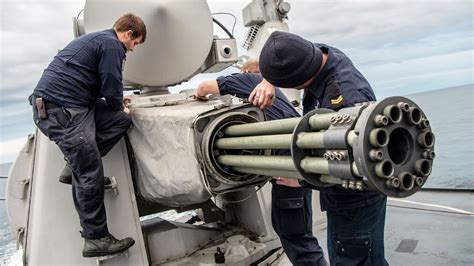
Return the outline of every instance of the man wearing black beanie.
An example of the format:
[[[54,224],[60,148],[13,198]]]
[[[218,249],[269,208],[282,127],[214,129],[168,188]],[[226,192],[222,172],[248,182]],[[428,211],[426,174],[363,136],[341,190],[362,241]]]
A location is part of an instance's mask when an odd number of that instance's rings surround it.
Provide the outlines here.
[[[262,109],[272,105],[275,93],[274,86],[285,88],[304,89],[303,104],[303,113],[305,114],[317,108],[325,108],[335,110],[352,106],[358,103],[377,100],[370,85],[345,54],[338,49],[324,44],[313,43],[296,35],[284,32],[275,31],[269,37],[260,54],[260,70],[264,79],[254,90],[248,99]],[[386,196],[375,192],[363,192],[345,189],[340,186],[334,186],[326,188],[318,188],[320,195],[321,209],[327,212],[328,223],[327,234],[327,246],[331,265],[388,265],[384,256],[384,230],[386,206]],[[301,186],[296,179],[285,179],[279,183],[296,187]],[[312,186],[303,182],[303,186]]]

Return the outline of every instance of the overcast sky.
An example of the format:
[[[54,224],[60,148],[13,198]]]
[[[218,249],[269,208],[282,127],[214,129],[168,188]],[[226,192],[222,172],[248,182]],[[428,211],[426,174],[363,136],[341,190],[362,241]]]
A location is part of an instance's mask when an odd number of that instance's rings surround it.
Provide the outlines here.
[[[370,82],[379,98],[394,95],[402,95],[473,83],[474,68],[473,63],[474,59],[473,0],[430,0],[406,1],[398,0],[380,1],[376,0],[356,1],[334,0],[309,1],[295,0],[290,2],[292,8],[288,20],[290,31],[315,42],[325,43],[339,48],[348,54],[356,65]],[[13,160],[26,139],[26,135],[33,132],[34,127],[27,98],[34,88],[43,71],[58,50],[64,47],[72,38],[72,18],[84,7],[84,1],[48,0],[0,0],[1,28],[0,73],[0,163]],[[240,47],[243,42],[247,29],[243,27],[241,10],[251,0],[231,1],[209,1],[211,12],[231,12],[238,18],[234,34]],[[197,77],[179,88],[194,88],[199,80],[217,77],[218,74]],[[222,16],[217,16],[228,28],[232,28],[232,19]],[[224,72],[229,73],[234,70],[230,69]]]

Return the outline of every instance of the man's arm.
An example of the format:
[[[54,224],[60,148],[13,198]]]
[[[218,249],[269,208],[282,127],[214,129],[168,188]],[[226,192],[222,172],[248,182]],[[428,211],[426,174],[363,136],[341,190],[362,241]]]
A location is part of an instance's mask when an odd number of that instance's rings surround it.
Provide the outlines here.
[[[298,179],[289,178],[281,177],[274,177],[272,178],[276,180],[276,184],[291,187],[301,187],[301,184],[300,184]]]
[[[98,69],[101,81],[101,96],[104,97],[108,105],[114,110],[123,110],[123,94],[122,71],[121,67],[122,65],[122,58],[124,58],[124,53],[123,48],[114,46],[117,45],[110,42],[104,44],[104,48],[102,52]]]
[[[209,94],[219,94],[219,90],[217,81],[215,80],[208,80],[201,82],[198,86],[196,93],[195,92],[195,97],[200,100],[207,100],[206,96]]]

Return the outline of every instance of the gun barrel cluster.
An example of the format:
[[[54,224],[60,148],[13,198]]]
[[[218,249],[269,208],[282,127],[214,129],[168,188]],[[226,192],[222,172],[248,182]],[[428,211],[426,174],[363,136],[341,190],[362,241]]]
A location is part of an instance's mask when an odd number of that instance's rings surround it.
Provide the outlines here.
[[[418,105],[404,97],[391,97],[378,102],[365,103],[355,107],[344,108],[337,112],[325,109],[316,110],[307,114],[303,117],[261,122],[232,124],[224,127],[215,134],[209,152],[220,169],[234,173],[285,177],[303,180],[316,186],[327,186],[338,185],[344,188],[363,191],[374,190],[390,196],[399,197],[406,197],[418,191],[431,173],[433,160],[435,156],[434,149],[435,138],[427,118]]]

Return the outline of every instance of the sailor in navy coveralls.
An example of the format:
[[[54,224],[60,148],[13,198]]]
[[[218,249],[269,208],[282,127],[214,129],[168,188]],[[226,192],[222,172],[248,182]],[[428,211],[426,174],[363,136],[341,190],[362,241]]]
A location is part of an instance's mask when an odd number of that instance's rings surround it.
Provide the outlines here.
[[[260,56],[260,70],[265,80],[257,86],[250,96],[251,101],[262,108],[266,108],[272,104],[275,94],[274,86],[286,88],[304,89],[303,110],[305,114],[316,108],[328,108],[336,111],[342,108],[353,106],[357,103],[377,100],[369,83],[355,67],[349,58],[341,51],[328,45],[312,43],[294,34],[276,31],[272,33],[262,49]],[[387,265],[384,255],[384,230],[386,206],[386,196],[376,192],[347,190],[339,186],[324,188],[317,188],[320,192],[321,209],[327,212],[328,225],[327,234],[327,242],[330,265]],[[313,187],[307,183],[299,184],[297,180],[288,179],[284,182],[289,186]]]
[[[327,265],[322,249],[312,231],[312,189],[305,187],[290,187],[277,184],[278,180],[272,180],[272,209],[271,213],[272,221],[272,226],[279,237],[283,247],[290,261],[295,265]],[[198,87],[196,94],[197,99],[207,100],[205,96],[208,94],[233,95],[240,98],[248,98],[252,91],[263,79],[260,74],[250,73],[242,73],[219,77],[215,80],[209,80],[201,82]],[[276,120],[301,116],[278,87],[275,91],[275,100],[273,105],[264,110],[265,114],[267,120]],[[289,150],[280,150],[276,152],[280,155],[285,155],[289,154]],[[243,67],[241,72],[248,72]]]
[[[68,164],[67,170],[71,168],[73,200],[80,219],[82,229],[81,234],[85,241],[83,256],[90,257],[113,254],[128,249],[135,241],[129,237],[118,241],[108,232],[104,196],[104,175],[101,157],[107,154],[126,132],[131,124],[127,108],[124,104],[122,76],[122,71],[127,51],[133,51],[136,45],[144,42],[146,38],[146,26],[140,18],[132,14],[125,14],[116,21],[113,28],[80,36],[71,42],[57,54],[44,72],[29,100],[33,107],[33,117],[36,125],[47,137],[58,145]]]

